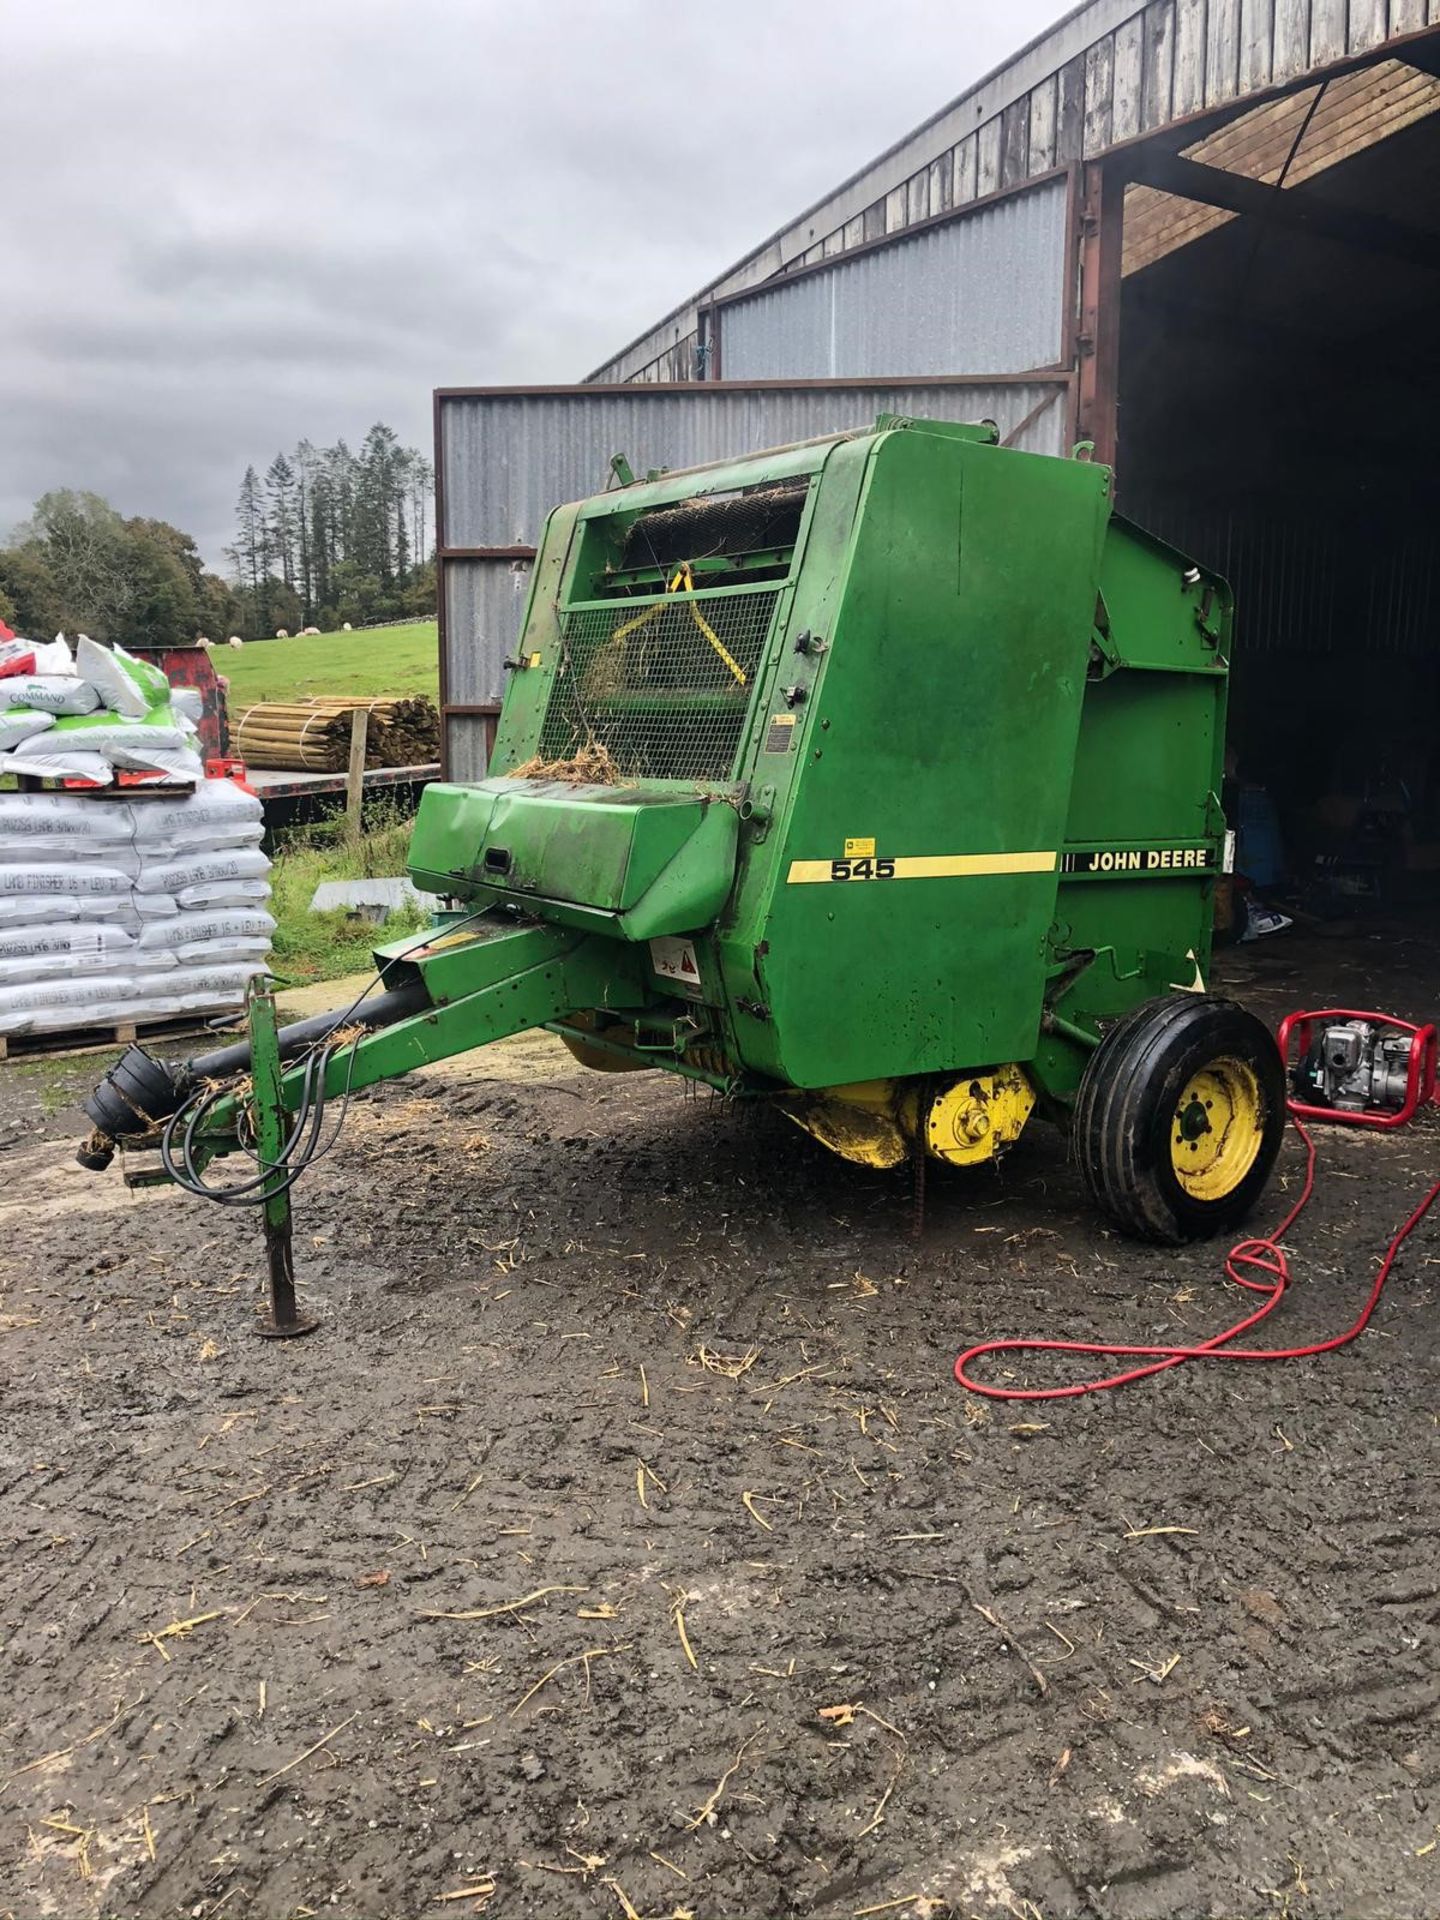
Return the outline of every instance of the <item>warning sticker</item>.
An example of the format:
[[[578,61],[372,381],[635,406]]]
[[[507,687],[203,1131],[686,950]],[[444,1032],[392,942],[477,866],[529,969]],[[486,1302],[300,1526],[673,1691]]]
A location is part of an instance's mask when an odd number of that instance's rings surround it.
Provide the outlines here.
[[[862,837],[858,838],[847,838],[844,843],[844,857],[848,859],[863,858],[874,858],[876,853],[876,841],[874,837]]]
[[[673,937],[659,937],[648,942],[653,970],[661,978],[698,990],[701,984],[697,958],[693,942]]]
[[[772,715],[763,750],[768,753],[788,753],[793,745],[796,716],[792,713]]]

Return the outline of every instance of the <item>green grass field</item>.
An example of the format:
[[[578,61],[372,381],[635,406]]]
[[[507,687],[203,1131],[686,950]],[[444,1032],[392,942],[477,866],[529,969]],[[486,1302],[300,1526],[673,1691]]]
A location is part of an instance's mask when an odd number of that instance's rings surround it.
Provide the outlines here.
[[[217,672],[230,680],[229,705],[232,715],[256,701],[287,701],[314,696],[438,695],[438,630],[434,620],[352,632],[249,643],[241,650],[217,644],[212,655]]]

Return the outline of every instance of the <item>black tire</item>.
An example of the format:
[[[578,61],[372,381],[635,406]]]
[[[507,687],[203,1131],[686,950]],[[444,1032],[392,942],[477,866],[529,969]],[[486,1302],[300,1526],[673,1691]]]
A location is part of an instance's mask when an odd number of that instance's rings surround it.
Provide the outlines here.
[[[1183,993],[1143,1003],[1111,1028],[1088,1063],[1078,1094],[1072,1129],[1073,1149],[1092,1201],[1119,1229],[1136,1238],[1173,1245],[1228,1230],[1243,1220],[1265,1188],[1281,1144],[1286,1120],[1286,1077],[1275,1040],[1260,1020],[1231,1000]]]

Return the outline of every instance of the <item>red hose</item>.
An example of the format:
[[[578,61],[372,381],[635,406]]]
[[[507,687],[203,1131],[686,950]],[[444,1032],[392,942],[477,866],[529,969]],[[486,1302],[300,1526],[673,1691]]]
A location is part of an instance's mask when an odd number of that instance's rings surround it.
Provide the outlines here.
[[[1229,1344],[1266,1319],[1279,1305],[1293,1276],[1281,1241],[1298,1220],[1311,1197],[1315,1178],[1316,1149],[1312,1137],[1293,1112],[1290,1119],[1307,1151],[1306,1171],[1300,1195],[1270,1237],[1242,1240],[1231,1249],[1223,1264],[1227,1279],[1265,1297],[1261,1307],[1199,1346],[1138,1345],[1029,1338],[989,1340],[960,1353],[954,1367],[955,1379],[970,1392],[994,1399],[1018,1401],[1056,1400],[1113,1389],[1193,1360],[1270,1361],[1309,1357],[1337,1350],[1357,1339],[1372,1318],[1401,1247],[1440,1195],[1438,1179],[1390,1242],[1363,1308],[1349,1329],[1326,1340],[1294,1347],[1271,1349],[1234,1348]],[[1066,1386],[1043,1388],[996,1387],[973,1379],[967,1371],[972,1362],[993,1354],[1028,1351],[1118,1357],[1147,1357],[1150,1364]],[[1246,1277],[1243,1267],[1266,1278]]]

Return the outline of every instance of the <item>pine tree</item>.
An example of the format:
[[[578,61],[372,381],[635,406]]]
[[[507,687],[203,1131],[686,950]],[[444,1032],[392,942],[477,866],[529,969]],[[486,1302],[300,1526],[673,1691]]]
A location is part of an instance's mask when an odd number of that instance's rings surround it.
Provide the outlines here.
[[[295,519],[295,483],[293,470],[283,454],[277,454],[267,472],[265,484],[268,504],[267,523],[273,563],[278,567],[281,579],[286,586],[294,585]]]
[[[235,566],[237,584],[257,594],[265,569],[266,548],[264,503],[259,478],[252,464],[246,469],[236,507],[237,539],[230,553]]]
[[[253,631],[269,631],[277,605],[288,625],[298,595],[306,623],[322,611],[334,614],[344,599],[368,613],[396,608],[427,563],[432,546],[429,513],[434,487],[433,468],[418,451],[402,447],[392,429],[378,422],[368,432],[357,456],[342,438],[326,449],[300,439],[291,455],[277,454],[261,482],[253,466],[247,470],[237,508],[237,538],[227,553],[245,596]]]
[[[377,423],[368,431],[358,459],[355,510],[355,533],[352,556],[364,572],[376,576],[385,587],[391,584],[394,577],[393,550],[393,503],[400,449],[396,434],[382,423]]]
[[[434,471],[430,462],[417,452],[411,455],[409,478],[410,482],[410,507],[412,532],[411,549],[416,564],[424,564],[429,555],[431,545],[430,507],[434,490]]]

